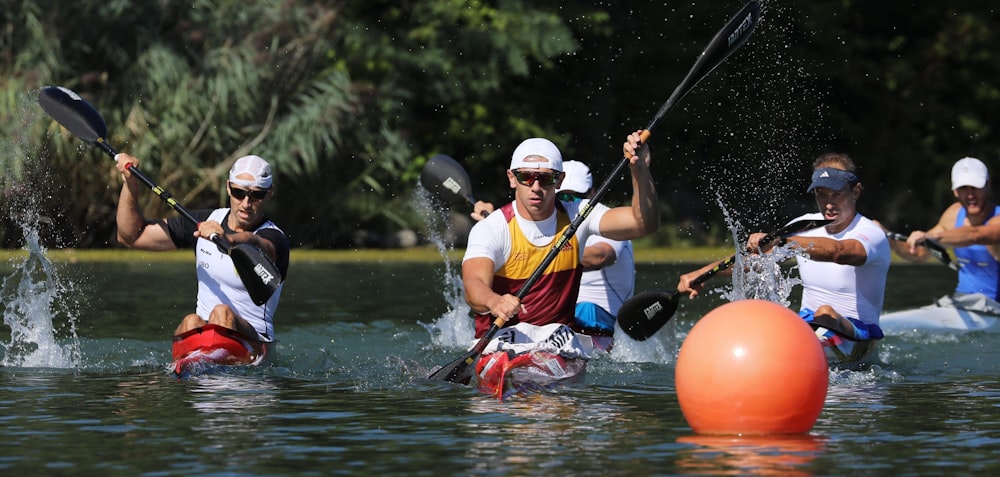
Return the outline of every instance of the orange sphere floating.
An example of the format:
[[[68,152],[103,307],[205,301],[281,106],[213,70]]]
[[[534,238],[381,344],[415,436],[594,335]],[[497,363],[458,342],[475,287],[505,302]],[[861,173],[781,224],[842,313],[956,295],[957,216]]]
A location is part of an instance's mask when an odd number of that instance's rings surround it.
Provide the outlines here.
[[[742,300],[723,305],[706,314],[692,329],[680,348],[676,368],[676,389],[682,412],[691,428],[699,434],[730,434],[749,435],[806,433],[812,428],[821,412],[827,392],[829,370],[823,350],[811,327],[794,312],[776,303],[762,300]]]

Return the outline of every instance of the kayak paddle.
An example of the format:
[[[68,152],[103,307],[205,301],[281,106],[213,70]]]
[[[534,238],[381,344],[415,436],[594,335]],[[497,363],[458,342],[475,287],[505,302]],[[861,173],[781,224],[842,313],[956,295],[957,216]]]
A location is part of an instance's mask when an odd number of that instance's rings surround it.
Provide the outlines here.
[[[42,88],[39,94],[39,103],[43,110],[57,122],[76,136],[89,144],[97,146],[113,158],[118,152],[106,142],[107,128],[105,121],[93,106],[74,92],[63,87],[50,86]],[[281,283],[281,274],[273,262],[258,247],[244,243],[233,246],[224,236],[212,235],[209,239],[231,257],[238,274],[255,304],[262,305],[271,297]],[[173,209],[196,224],[197,220],[165,190],[158,186],[137,168],[130,164],[129,171],[138,178]]]
[[[753,0],[745,5],[713,38],[698,58],[690,71],[658,111],[641,135],[641,140],[645,142],[653,130],[676,104],[681,99],[696,85],[748,40],[758,23],[761,9],[759,1]],[[596,191],[591,199],[580,210],[578,215],[556,241],[543,260],[517,292],[515,296],[522,299],[563,247],[572,237],[596,204],[600,202],[612,182],[620,176],[626,166],[630,161],[630,157],[624,157]],[[499,330],[507,321],[498,316],[487,331],[465,355],[437,369],[428,378],[466,384],[470,381],[472,374],[472,365]]]
[[[471,192],[471,181],[467,172],[457,161],[447,155],[439,154],[432,157],[425,165],[421,173],[420,182],[423,187],[445,201],[454,203],[466,202],[473,206],[476,202]]]
[[[936,241],[930,239],[926,239],[918,245],[926,247],[931,255],[953,270],[958,271],[960,264],[952,260],[946,248]],[[908,238],[906,235],[894,232],[886,232],[887,238],[891,240],[906,242]]]
[[[636,295],[625,301],[618,311],[616,319],[624,332],[631,338],[638,341],[643,341],[654,335],[674,314],[678,306],[681,293],[675,290],[671,291],[651,290]],[[790,223],[764,237],[759,243],[766,244],[778,238],[784,238],[808,230],[817,228],[829,224],[833,220],[823,219],[806,219]],[[733,254],[709,270],[695,278],[690,285],[694,286],[701,285],[718,273],[731,267],[736,262],[736,255]]]

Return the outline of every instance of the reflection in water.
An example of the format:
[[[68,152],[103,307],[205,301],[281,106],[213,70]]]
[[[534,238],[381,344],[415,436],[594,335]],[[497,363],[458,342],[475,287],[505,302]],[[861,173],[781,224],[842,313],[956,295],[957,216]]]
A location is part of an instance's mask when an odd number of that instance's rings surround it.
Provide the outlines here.
[[[678,437],[677,442],[697,446],[678,451],[677,469],[682,474],[810,476],[814,473],[808,468],[815,458],[825,452],[824,440],[810,435],[780,436],[720,436],[695,435]]]
[[[470,412],[495,416],[496,425],[490,425],[481,419],[469,424],[468,432],[482,437],[476,439],[480,444],[468,446],[467,459],[475,464],[473,473],[503,475],[528,468],[550,468],[554,474],[560,474],[559,469],[574,468],[574,461],[584,456],[603,456],[616,444],[614,431],[617,423],[626,422],[621,402],[616,400],[588,401],[584,403],[574,396],[550,393],[538,393],[503,402],[487,397],[478,397],[470,403]]]
[[[205,436],[227,443],[234,441],[233,435],[247,435],[245,442],[251,442],[262,437],[259,433],[261,422],[269,419],[276,411],[279,400],[278,396],[279,388],[265,377],[249,375],[243,376],[227,372],[223,373],[202,375],[185,382],[189,393],[184,401],[201,415],[199,430]]]

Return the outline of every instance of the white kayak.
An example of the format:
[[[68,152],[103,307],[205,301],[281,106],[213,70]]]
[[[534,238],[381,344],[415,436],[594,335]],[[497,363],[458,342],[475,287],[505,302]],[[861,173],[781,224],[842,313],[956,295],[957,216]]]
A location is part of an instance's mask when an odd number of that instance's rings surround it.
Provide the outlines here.
[[[967,295],[960,297],[944,297],[933,304],[919,308],[892,312],[884,314],[880,317],[880,325],[885,335],[898,335],[903,333],[916,331],[923,332],[952,333],[979,332],[1000,333],[1000,308],[996,302],[983,296]]]

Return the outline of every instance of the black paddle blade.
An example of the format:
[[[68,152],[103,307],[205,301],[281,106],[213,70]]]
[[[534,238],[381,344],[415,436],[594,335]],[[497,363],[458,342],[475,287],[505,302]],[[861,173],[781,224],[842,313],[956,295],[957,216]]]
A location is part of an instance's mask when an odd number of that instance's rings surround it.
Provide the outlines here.
[[[617,321],[624,332],[631,338],[638,341],[643,341],[652,336],[669,321],[676,311],[680,296],[676,291],[671,292],[652,290],[635,295],[624,302],[617,314]]]
[[[474,351],[468,353],[464,356],[443,366],[432,373],[428,379],[446,381],[466,385],[470,382],[472,377],[473,363],[480,353]]]
[[[439,154],[431,158],[424,167],[421,173],[420,182],[423,187],[445,201],[456,203],[462,202],[475,203],[471,191],[471,181],[467,173],[461,165],[449,156]]]
[[[232,247],[229,252],[237,272],[254,303],[259,306],[267,302],[277,290],[281,283],[281,274],[277,267],[262,250],[255,246],[245,243],[241,243]]]
[[[90,143],[102,142],[107,135],[107,127],[105,121],[93,106],[74,92],[66,88],[55,86],[49,86],[43,88],[39,94],[39,104],[46,113],[61,125],[83,141]]]

